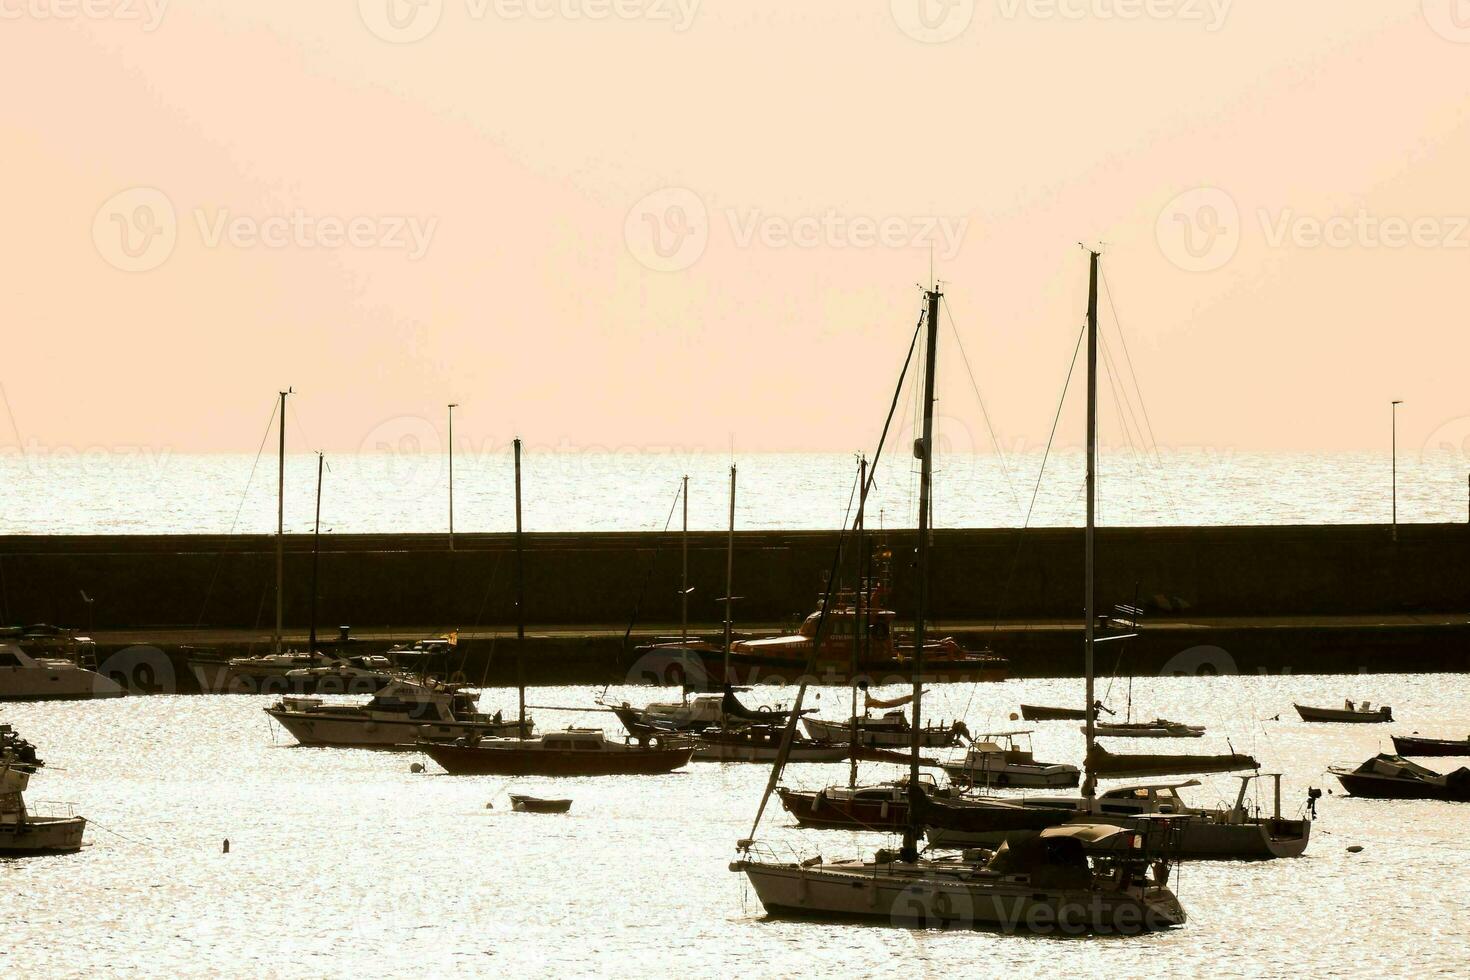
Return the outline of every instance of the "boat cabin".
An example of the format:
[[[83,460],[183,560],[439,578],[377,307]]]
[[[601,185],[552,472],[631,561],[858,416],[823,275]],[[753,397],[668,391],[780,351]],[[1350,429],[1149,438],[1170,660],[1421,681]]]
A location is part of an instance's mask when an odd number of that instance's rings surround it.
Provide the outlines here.
[[[556,751],[602,751],[606,744],[604,732],[599,729],[589,729],[569,728],[563,731],[542,734],[541,743],[544,749]]]

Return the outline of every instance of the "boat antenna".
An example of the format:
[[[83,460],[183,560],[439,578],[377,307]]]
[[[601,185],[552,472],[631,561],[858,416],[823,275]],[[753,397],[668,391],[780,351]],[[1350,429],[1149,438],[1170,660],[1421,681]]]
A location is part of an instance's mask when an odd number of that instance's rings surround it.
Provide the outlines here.
[[[280,407],[278,451],[278,524],[276,536],[276,549],[275,628],[273,636],[273,653],[279,655],[282,651],[283,615],[284,524],[284,476],[285,454],[286,400],[288,395],[294,393],[294,389],[290,386],[285,390],[279,392]]]
[[[929,570],[930,509],[933,456],[933,414],[939,311],[942,294],[936,286],[926,291],[927,304],[922,436],[914,450],[921,460],[917,555],[917,575],[914,644],[912,664],[913,712],[909,782],[909,818],[900,852],[900,859],[909,863],[917,860],[919,837],[922,831],[919,800],[923,792],[919,783],[922,734],[922,693]]]
[[[515,492],[515,604],[517,625],[516,678],[518,690],[518,738],[527,739],[524,667],[525,628],[524,595],[524,561],[521,482],[521,462],[522,440],[518,437],[513,440]]]
[[[308,652],[314,656],[317,651],[317,612],[320,550],[319,546],[320,524],[320,512],[324,458],[324,453],[318,451],[318,471],[313,538],[312,588],[310,600],[309,639]]]
[[[1097,316],[1099,252],[1089,249],[1089,281],[1087,315],[1087,370],[1085,566],[1084,583],[1084,651],[1086,686],[1086,710],[1084,764],[1087,768],[1082,789],[1091,811],[1096,794],[1096,779],[1092,764],[1096,733],[1095,678],[1095,522],[1097,441],[1096,392],[1097,357]]]

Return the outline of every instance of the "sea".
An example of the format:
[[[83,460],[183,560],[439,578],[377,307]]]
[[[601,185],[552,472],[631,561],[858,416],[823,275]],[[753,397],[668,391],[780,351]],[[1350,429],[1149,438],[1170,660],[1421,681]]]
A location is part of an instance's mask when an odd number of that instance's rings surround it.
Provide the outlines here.
[[[1305,857],[1267,862],[1188,862],[1170,880],[1189,916],[1184,927],[1154,935],[1080,937],[908,929],[880,924],[828,924],[767,918],[742,875],[728,870],[739,839],[750,836],[770,770],[764,765],[700,763],[666,776],[550,779],[449,776],[419,753],[299,747],[263,713],[269,699],[250,695],[140,696],[105,701],[6,704],[0,715],[36,744],[49,765],[33,779],[28,798],[68,804],[91,821],[82,853],[0,861],[0,977],[136,976],[299,977],[335,976],[654,977],[1383,976],[1464,975],[1470,949],[1464,882],[1470,879],[1470,804],[1349,799],[1326,768],[1357,764],[1388,747],[1388,731],[1470,735],[1470,676],[1298,676],[1286,675],[1138,678],[1133,709],[1208,726],[1206,737],[1178,751],[1250,751],[1271,771],[1285,771],[1283,811],[1299,815],[1311,786],[1324,790]],[[1074,679],[940,686],[925,699],[930,719],[964,719],[976,733],[1007,725],[1020,703],[1082,704],[1081,682]],[[780,856],[858,857],[895,842],[884,834],[799,830],[774,798],[753,835]],[[616,727],[611,716],[554,709],[595,706],[591,688],[551,688],[532,691],[532,713],[543,730],[572,724]],[[1349,697],[1392,705],[1396,725],[1309,725],[1296,720],[1292,702],[1333,705]],[[1080,763],[1083,741],[1074,722],[1034,724],[1038,760]],[[804,788],[846,782],[846,765],[789,765],[782,782]],[[1181,791],[1196,806],[1235,800],[1235,780],[1217,774]],[[566,815],[512,813],[508,792],[573,800]],[[848,692],[824,687],[807,693],[824,718],[844,718]],[[754,704],[790,704],[794,690],[761,688],[744,695]],[[671,692],[616,686],[606,696],[639,704]],[[515,691],[493,688],[480,695],[485,710],[514,709]],[[865,763],[862,780],[892,778],[896,767]],[[1251,802],[1269,812],[1274,803],[1263,789]],[[1468,760],[1430,760],[1444,771]]]
[[[1470,441],[1440,441],[1415,450],[1401,449],[1396,465],[1389,453],[1267,453],[1212,449],[1103,452],[1099,463],[1098,522],[1118,526],[1369,523],[1470,521]],[[729,525],[730,467],[736,465],[735,525],[747,529],[836,529],[852,519],[858,457],[841,453],[774,453],[739,455],[678,450],[611,452],[527,444],[523,456],[523,518],[527,531],[636,531],[682,526],[681,480],[687,475],[690,529],[722,530]],[[113,448],[88,452],[0,451],[0,534],[198,534],[274,533],[277,515],[277,460],[273,454],[189,454]],[[1008,454],[946,451],[938,447],[932,516],[937,527],[1079,526],[1084,520],[1083,454],[1073,449],[1015,451]],[[321,477],[322,533],[442,532],[450,523],[450,460],[446,453],[409,449],[327,455]],[[457,452],[453,461],[453,521],[456,532],[496,532],[514,529],[514,468],[509,450]],[[907,453],[890,451],[876,462],[867,512],[870,526],[913,527],[917,511],[918,465]],[[316,522],[317,456],[289,454],[284,476],[284,519],[287,532],[309,532]]]

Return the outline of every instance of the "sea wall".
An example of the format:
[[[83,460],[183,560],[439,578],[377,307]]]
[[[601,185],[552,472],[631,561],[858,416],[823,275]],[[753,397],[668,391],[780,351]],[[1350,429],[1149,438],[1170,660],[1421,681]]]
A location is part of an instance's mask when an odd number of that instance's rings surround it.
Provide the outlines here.
[[[1388,527],[1367,525],[1143,528],[1103,528],[1097,535],[1098,598],[1102,606],[1137,600],[1155,617],[1270,617],[1434,613],[1470,609],[1470,577],[1464,573],[1470,526],[1401,525],[1397,542]],[[269,536],[0,536],[0,623],[52,622],[87,629],[180,626],[259,628],[274,622],[275,541]],[[512,536],[458,534],[453,552],[445,535],[329,535],[321,538],[317,621],[325,631],[343,623],[361,627],[490,627],[514,622]],[[626,533],[526,534],[525,539],[525,613],[532,624],[618,626],[636,615],[643,624],[672,623],[679,619],[680,540],[678,534]],[[1078,619],[1081,609],[1083,535],[1078,529],[936,531],[933,550],[932,615],[939,620],[1019,622]],[[736,535],[735,570],[736,618],[743,623],[776,625],[811,612],[834,561],[835,532],[741,532]],[[725,534],[700,533],[689,536],[690,620],[708,624],[723,618]],[[285,540],[286,624],[303,630],[309,620],[313,558],[311,536],[290,536]],[[912,610],[912,532],[888,532],[883,541],[893,554],[893,609]]]

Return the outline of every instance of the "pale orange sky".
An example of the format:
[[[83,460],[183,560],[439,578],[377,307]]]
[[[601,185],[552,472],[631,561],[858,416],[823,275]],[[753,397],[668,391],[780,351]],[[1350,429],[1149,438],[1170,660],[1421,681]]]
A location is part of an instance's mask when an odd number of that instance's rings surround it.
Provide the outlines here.
[[[100,0],[89,18],[49,0],[0,3],[0,123],[5,128],[2,381],[23,440],[33,445],[254,451],[276,388],[291,384],[313,447],[356,450],[388,419],[423,414],[435,422],[457,400],[456,436],[476,446],[518,433],[537,445],[848,450],[871,445],[919,305],[930,225],[963,233],[936,241],[936,267],[998,431],[1008,448],[1044,442],[1083,306],[1086,241],[1106,243],[1105,267],[1160,445],[1331,450],[1385,446],[1389,398],[1401,398],[1400,445],[1416,446],[1470,414],[1465,298],[1470,264],[1470,17],[1452,19],[1457,2],[1156,0],[1163,17],[1125,17],[1137,0],[1059,0],[925,0],[944,42],[916,40],[911,0],[671,1],[586,0],[425,0],[416,22],[407,0],[347,2]],[[127,272],[118,223],[161,200],[174,212],[169,232]],[[940,411],[978,426],[974,397],[946,325]],[[359,247],[307,230],[264,246],[249,233],[295,215],[311,225],[363,221]],[[647,238],[647,217],[694,230],[683,251],[661,259]],[[1335,245],[1317,243],[1311,228],[1338,215],[1355,219]],[[385,41],[393,23],[434,27],[418,41]],[[1415,242],[1385,248],[1394,223],[1418,222]]]

